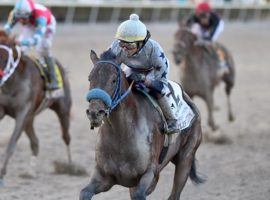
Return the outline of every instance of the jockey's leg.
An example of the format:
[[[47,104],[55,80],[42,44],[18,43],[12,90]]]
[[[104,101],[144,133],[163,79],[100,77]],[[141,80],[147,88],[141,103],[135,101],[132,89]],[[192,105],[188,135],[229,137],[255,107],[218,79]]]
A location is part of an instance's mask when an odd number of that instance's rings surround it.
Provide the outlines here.
[[[50,90],[54,90],[59,88],[59,85],[56,72],[56,65],[53,57],[52,56],[51,50],[52,38],[52,34],[47,36],[42,40],[42,41],[40,46],[37,47],[37,51],[39,52],[40,61],[41,63],[45,61],[46,64],[48,68],[49,76],[50,81],[49,82],[46,87]]]
[[[54,58],[50,56],[46,56],[45,59],[48,69],[50,78],[50,82],[48,83],[47,88],[50,90],[54,90],[59,88],[58,80],[56,72],[56,68]]]
[[[164,90],[165,95],[158,99],[159,106],[160,106],[167,121],[168,128],[167,132],[168,134],[173,133],[179,132],[179,128],[177,124],[177,119],[173,111],[173,104],[174,100],[172,95],[168,92],[166,92],[170,90],[168,88],[165,84],[164,86]]]

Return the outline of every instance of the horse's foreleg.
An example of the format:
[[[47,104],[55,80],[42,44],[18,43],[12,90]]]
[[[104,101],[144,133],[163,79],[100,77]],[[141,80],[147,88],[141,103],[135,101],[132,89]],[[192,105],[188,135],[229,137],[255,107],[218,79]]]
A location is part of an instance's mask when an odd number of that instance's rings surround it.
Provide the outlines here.
[[[200,125],[199,127],[199,123],[196,128],[192,129],[195,130],[189,138],[187,144],[179,150],[179,152],[174,158],[175,169],[174,180],[172,191],[168,200],[179,200],[180,198],[181,193],[184,187],[189,176],[194,182],[198,183],[202,182],[202,179],[201,179],[197,176],[195,162],[195,154],[197,149],[201,142],[202,137]]]
[[[132,200],[145,200],[147,195],[148,190],[150,189],[153,183],[154,180],[155,182],[155,177],[154,172],[152,168],[151,168],[147,170],[147,171],[141,178],[138,185],[136,187],[132,188],[130,188],[130,195]]]
[[[102,192],[108,191],[114,184],[114,182],[108,177],[103,176],[96,168],[91,178],[90,182],[85,188],[81,190],[80,195],[80,200],[91,200],[94,195],[99,193]]]
[[[39,150],[39,146],[38,139],[35,133],[35,131],[33,127],[33,120],[29,120],[25,127],[25,131],[30,141],[31,148],[32,152],[32,156],[30,160],[29,176],[30,175],[34,177],[36,176],[36,160]]]
[[[1,169],[0,176],[0,181],[2,178],[2,181],[5,174],[6,174],[6,170],[8,162],[13,153],[17,142],[24,128],[26,120],[27,120],[27,115],[29,111],[30,105],[30,103],[28,103],[22,111],[18,111],[18,113],[16,117],[16,121],[15,128],[10,139],[6,152],[4,156],[4,160],[3,165]]]

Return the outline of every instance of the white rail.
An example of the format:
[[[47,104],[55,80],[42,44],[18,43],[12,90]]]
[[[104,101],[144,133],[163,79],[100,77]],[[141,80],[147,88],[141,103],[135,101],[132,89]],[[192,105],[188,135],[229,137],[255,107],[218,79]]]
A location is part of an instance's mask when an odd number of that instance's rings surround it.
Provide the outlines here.
[[[141,15],[141,18],[145,21],[155,22],[156,21],[176,21],[188,15],[193,12],[194,4],[192,1],[176,0],[159,1],[143,0],[130,1],[126,0],[35,0],[38,2],[45,4],[51,8],[58,21],[68,23],[72,23],[81,22],[85,23],[108,22],[116,22],[127,18],[131,12],[135,12]],[[245,21],[254,19],[258,20],[268,18],[270,15],[270,3],[261,3],[267,0],[232,0],[231,3],[225,3],[224,0],[212,0],[213,8],[217,10],[226,20],[241,20]],[[12,8],[16,0],[0,0],[0,20],[2,21],[6,20],[8,11]]]

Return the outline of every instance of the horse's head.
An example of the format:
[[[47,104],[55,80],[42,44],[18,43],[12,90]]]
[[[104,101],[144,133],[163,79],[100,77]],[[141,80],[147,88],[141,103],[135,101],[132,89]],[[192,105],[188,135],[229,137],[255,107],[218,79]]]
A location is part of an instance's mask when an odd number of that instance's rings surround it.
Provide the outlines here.
[[[13,66],[18,65],[20,54],[20,53],[18,49],[19,47],[16,46],[15,38],[11,38],[2,30],[0,30],[0,86],[2,85],[5,80],[2,79],[7,79],[13,72],[15,67]]]
[[[104,117],[109,114],[109,112],[120,102],[118,102],[121,97],[121,81],[123,74],[120,65],[118,60],[117,62],[116,56],[109,50],[102,54],[100,60],[94,51],[91,50],[90,57],[94,65],[94,67],[90,73],[88,79],[90,83],[90,89],[87,95],[87,99],[89,102],[89,107],[86,112],[91,124],[91,128],[98,127],[100,126],[102,122]]]
[[[179,28],[175,34],[175,42],[173,50],[173,54],[174,60],[176,64],[180,64],[181,62],[188,53],[192,47],[195,41],[196,41],[196,37],[187,26],[179,25]]]

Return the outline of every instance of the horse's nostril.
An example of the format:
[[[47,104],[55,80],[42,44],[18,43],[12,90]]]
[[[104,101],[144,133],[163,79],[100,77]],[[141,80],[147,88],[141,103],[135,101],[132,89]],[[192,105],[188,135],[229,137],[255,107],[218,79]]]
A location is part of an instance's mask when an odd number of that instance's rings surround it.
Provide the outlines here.
[[[99,110],[98,113],[100,115],[105,114],[105,111],[103,110]]]
[[[86,112],[87,115],[89,115],[89,109],[87,109]]]

